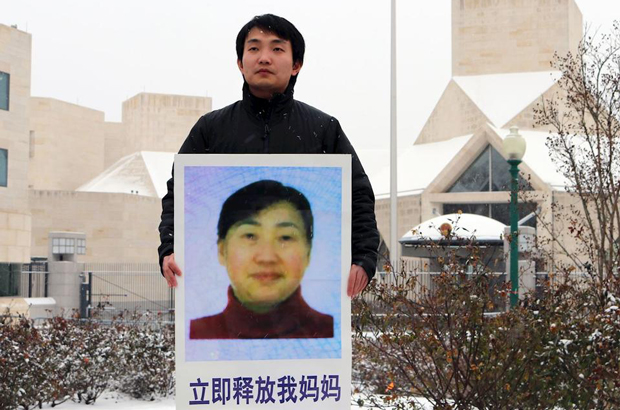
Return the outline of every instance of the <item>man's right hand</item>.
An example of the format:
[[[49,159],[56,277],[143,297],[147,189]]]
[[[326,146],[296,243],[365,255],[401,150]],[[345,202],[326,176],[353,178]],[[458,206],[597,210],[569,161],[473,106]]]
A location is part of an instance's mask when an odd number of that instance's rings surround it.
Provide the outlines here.
[[[182,276],[182,272],[178,265],[176,264],[175,260],[174,253],[164,257],[162,266],[162,270],[169,287],[173,288],[177,286],[177,281],[176,276]]]

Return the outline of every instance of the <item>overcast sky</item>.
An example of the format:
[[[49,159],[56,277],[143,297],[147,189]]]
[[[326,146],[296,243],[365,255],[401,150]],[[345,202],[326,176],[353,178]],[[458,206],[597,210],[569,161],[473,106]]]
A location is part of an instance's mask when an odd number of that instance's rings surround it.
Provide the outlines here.
[[[121,121],[121,103],[141,91],[213,97],[213,108],[219,108],[240,99],[242,79],[237,67],[234,43],[238,30],[256,14],[277,13],[293,22],[305,37],[307,45],[305,62],[296,87],[296,97],[338,118],[347,134],[358,150],[388,149],[389,145],[390,31],[390,0],[179,0],[175,2],[167,0],[0,0],[0,24],[13,25],[32,34],[32,95],[55,98],[104,111],[107,121]],[[450,0],[398,0],[397,4],[398,22],[398,120],[399,146],[412,144],[449,81],[451,74],[451,55]],[[613,18],[620,18],[620,0],[576,0],[586,21],[596,26],[609,27]]]

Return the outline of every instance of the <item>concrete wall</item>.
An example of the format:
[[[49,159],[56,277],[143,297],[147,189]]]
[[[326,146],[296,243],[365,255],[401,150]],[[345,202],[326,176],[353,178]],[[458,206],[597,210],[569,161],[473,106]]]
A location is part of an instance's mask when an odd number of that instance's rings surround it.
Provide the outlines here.
[[[33,132],[34,147],[33,154],[30,159],[30,173],[29,184],[32,189],[55,190],[73,190],[102,172],[104,163],[104,112],[49,98],[31,97],[30,102],[31,107],[30,116],[30,125]]]
[[[191,129],[200,117],[211,110],[211,97],[197,97],[162,94],[140,93],[124,102],[123,109],[122,121],[125,126],[126,139],[122,156],[145,150],[150,151],[158,151],[177,152]]]
[[[416,195],[402,196],[398,198],[397,211],[398,209],[398,239],[408,232],[411,228],[423,222],[421,210],[421,195]],[[375,200],[375,210],[378,228],[389,248],[390,234],[390,202],[389,198]]]
[[[48,232],[55,231],[85,232],[86,236],[86,255],[79,255],[79,262],[116,262],[135,263],[158,262],[157,248],[159,244],[158,227],[161,211],[161,200],[154,198],[128,194],[115,194],[62,191],[48,191],[32,190],[30,196],[32,215],[32,256],[47,256],[48,248]]]
[[[574,0],[452,0],[452,76],[549,70],[549,62],[556,50],[561,56],[570,51],[575,51],[582,32],[582,16]]]
[[[106,169],[115,163],[118,159],[122,158],[125,151],[125,145],[127,144],[126,137],[125,124],[121,123],[105,122],[103,128],[105,149],[104,150],[103,167]]]
[[[9,110],[0,110],[0,148],[8,150],[7,187],[0,187],[0,262],[29,262],[30,250],[29,241],[24,242],[24,236],[30,232],[30,214],[28,207],[29,117],[30,80],[31,70],[31,37],[28,33],[0,24],[0,71],[10,74]]]

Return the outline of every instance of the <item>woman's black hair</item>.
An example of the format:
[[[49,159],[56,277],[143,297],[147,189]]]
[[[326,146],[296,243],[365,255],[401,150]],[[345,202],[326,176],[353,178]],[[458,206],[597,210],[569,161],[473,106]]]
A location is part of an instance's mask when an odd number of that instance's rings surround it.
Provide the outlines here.
[[[273,33],[282,39],[290,42],[292,47],[293,62],[303,64],[305,49],[305,42],[302,35],[292,23],[281,17],[271,14],[263,14],[265,15],[256,16],[245,25],[239,32],[236,41],[236,51],[239,60],[242,60],[246,38],[251,30],[256,27],[268,32]]]
[[[306,197],[299,191],[292,187],[286,186],[277,181],[271,180],[260,180],[244,187],[238,190],[228,197],[224,203],[221,210],[217,227],[218,241],[224,240],[228,232],[232,226],[241,221],[249,218],[263,210],[275,204],[283,202],[290,203],[301,215],[303,221],[307,241],[311,246],[313,235],[313,217],[310,204]]]

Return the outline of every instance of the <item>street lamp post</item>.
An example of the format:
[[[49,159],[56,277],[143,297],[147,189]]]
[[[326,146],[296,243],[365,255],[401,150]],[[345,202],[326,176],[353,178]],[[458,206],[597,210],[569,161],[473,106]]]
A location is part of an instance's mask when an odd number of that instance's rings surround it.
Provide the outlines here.
[[[518,212],[517,208],[518,198],[518,177],[519,171],[518,167],[524,155],[526,146],[525,140],[518,132],[518,127],[514,126],[510,128],[510,134],[504,139],[503,144],[504,153],[510,166],[511,182],[510,222],[510,270],[511,292],[510,301],[511,307],[515,307],[518,303],[519,293],[518,256]]]

